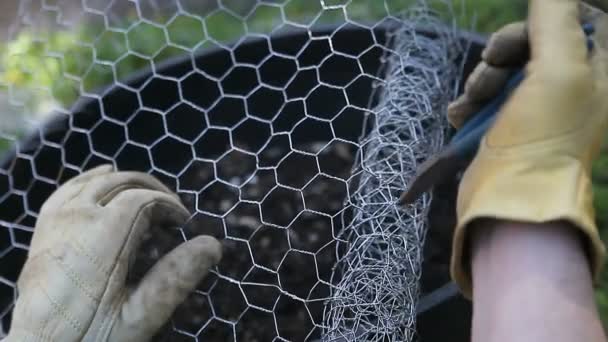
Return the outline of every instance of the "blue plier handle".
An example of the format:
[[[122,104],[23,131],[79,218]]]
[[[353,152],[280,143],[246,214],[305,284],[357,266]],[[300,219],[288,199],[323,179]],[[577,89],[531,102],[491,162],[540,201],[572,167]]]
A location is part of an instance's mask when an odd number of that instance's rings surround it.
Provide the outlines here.
[[[525,72],[522,68],[514,74],[509,80],[499,95],[490,102],[461,128],[442,152],[423,163],[419,169],[417,175],[401,198],[401,203],[411,203],[439,182],[449,177],[454,177],[468,164],[475,154],[483,137],[494,122],[500,110],[512,94],[525,79]],[[587,46],[590,52],[593,48],[593,42],[590,37],[595,31],[593,25],[585,23],[582,27],[587,37]]]

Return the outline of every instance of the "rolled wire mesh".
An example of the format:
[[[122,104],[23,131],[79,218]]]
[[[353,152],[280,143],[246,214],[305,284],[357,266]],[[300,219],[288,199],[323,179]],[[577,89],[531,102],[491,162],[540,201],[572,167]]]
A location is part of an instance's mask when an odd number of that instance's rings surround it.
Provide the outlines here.
[[[414,176],[419,164],[443,146],[447,126],[445,116],[447,105],[455,95],[460,77],[459,60],[466,49],[457,38],[456,29],[443,26],[434,12],[422,3],[403,14],[404,21],[395,31],[390,33],[393,48],[384,58],[387,70],[385,80],[379,89],[380,102],[374,109],[370,132],[360,140],[360,151],[352,173],[359,176],[348,200],[347,224],[337,237],[347,243],[346,250],[338,261],[332,279],[332,293],[326,305],[325,320],[327,327],[325,341],[411,341],[415,336],[415,326],[422,268],[422,249],[426,233],[431,196],[427,194],[413,205],[401,206],[397,200]]]
[[[401,208],[394,203],[412,175],[416,166],[442,143],[445,124],[440,118],[453,91],[459,63],[455,54],[462,48],[455,40],[455,32],[432,17],[422,0],[413,10],[409,1],[309,0],[126,1],[62,0],[21,0],[2,56],[0,148],[7,151],[0,170],[0,336],[10,328],[11,311],[17,296],[16,284],[42,202],[63,182],[96,165],[109,163],[121,170],[137,170],[152,173],[177,193],[193,215],[185,227],[153,227],[144,241],[128,281],[134,285],[159,257],[179,243],[205,233],[224,240],[224,260],[175,313],[170,323],[154,339],[176,341],[248,341],[337,339],[358,340],[407,340],[413,337],[421,255],[429,197],[425,197],[414,206]]]

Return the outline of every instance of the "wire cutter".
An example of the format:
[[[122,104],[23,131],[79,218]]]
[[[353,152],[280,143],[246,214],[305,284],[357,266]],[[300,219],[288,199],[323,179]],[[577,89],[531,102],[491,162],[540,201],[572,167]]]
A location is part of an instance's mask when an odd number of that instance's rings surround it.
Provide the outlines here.
[[[499,95],[472,117],[452,139],[446,148],[437,155],[430,158],[419,167],[416,175],[408,188],[400,198],[400,204],[409,204],[414,202],[424,193],[440,182],[454,177],[466,168],[476,153],[482,138],[494,122],[498,113],[513,92],[525,80],[525,72],[523,68],[514,74],[509,80]],[[593,42],[590,37],[595,31],[591,24],[583,24],[583,30],[587,37],[587,46],[590,52],[593,48]]]

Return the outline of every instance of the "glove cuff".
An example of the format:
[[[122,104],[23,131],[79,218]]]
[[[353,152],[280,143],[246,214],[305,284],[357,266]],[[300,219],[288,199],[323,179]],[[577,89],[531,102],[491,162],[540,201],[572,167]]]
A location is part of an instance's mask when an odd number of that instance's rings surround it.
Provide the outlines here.
[[[597,280],[604,260],[605,248],[599,236],[594,218],[592,188],[589,172],[578,160],[570,157],[556,158],[546,162],[542,160],[506,160],[478,155],[465,174],[461,183],[458,199],[458,223],[454,234],[451,264],[451,275],[467,298],[472,298],[472,280],[469,253],[463,249],[468,248],[469,230],[470,225],[475,219],[488,218],[539,223],[561,220],[568,221],[583,234],[587,240],[586,246],[594,279]]]

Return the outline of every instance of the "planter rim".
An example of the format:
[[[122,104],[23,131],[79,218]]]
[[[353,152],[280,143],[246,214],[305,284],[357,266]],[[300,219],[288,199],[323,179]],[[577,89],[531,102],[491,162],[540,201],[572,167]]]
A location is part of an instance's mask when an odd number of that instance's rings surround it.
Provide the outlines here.
[[[360,24],[350,23],[343,24],[325,24],[314,30],[286,29],[276,33],[272,33],[267,37],[274,41],[289,41],[296,37],[312,32],[316,35],[329,35],[338,30],[352,34],[362,30],[384,32],[396,29],[400,25],[392,23],[384,23],[368,27]],[[39,131],[51,133],[64,130],[63,123],[71,114],[63,115],[56,112],[36,126],[30,128],[25,136],[16,141],[21,151],[28,151],[36,148]],[[194,54],[186,54],[173,57],[159,63],[156,69],[161,71],[199,59],[205,56],[210,56],[220,52],[222,47],[214,47]],[[469,44],[481,46],[485,45],[488,37],[469,31],[459,30],[460,37]],[[136,84],[148,78],[152,71],[150,67],[136,71],[120,83],[128,85]],[[10,149],[0,156],[0,168],[7,168],[17,156],[17,144],[13,143]],[[234,42],[227,46],[233,47],[237,45],[241,47],[253,46],[267,40],[261,37],[251,36]],[[86,96],[77,99],[67,112],[72,113],[77,113],[94,101]],[[114,83],[92,92],[106,97],[123,86]],[[429,27],[420,27],[421,33],[433,34]]]

